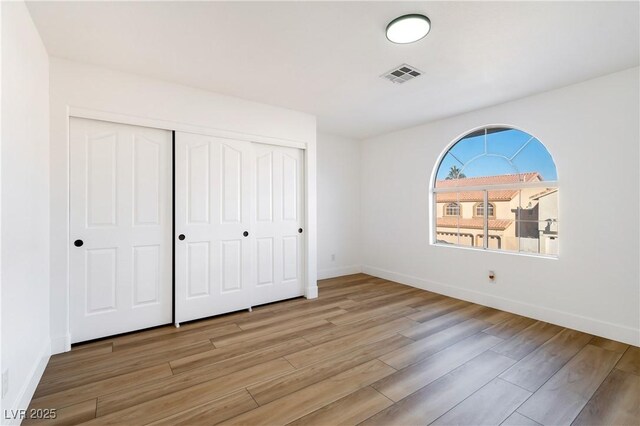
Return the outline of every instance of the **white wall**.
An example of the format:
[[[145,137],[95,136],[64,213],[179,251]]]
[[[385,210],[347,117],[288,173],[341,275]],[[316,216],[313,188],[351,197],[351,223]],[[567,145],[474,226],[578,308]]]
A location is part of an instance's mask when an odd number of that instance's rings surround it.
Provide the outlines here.
[[[49,322],[49,183],[49,62],[47,53],[24,3],[20,2],[2,2],[2,70],[1,191],[2,215],[1,244],[3,249],[1,257],[2,305],[2,368],[9,371],[9,390],[2,402],[3,410],[26,409],[50,355]]]
[[[0,2],[0,215],[1,217],[2,205],[2,181],[1,176],[2,166],[1,168],[2,160],[2,103],[1,101],[3,92],[2,75],[2,42],[3,38],[2,33],[3,23],[2,25],[3,8]],[[2,340],[2,261],[2,240],[1,236],[2,228],[2,222],[0,216],[0,375],[3,370],[2,353],[3,353]],[[4,413],[4,401],[1,394],[1,384],[0,386],[0,420],[2,417],[2,413]]]
[[[640,345],[639,201],[639,69],[635,68],[582,83],[493,107],[366,140],[362,146],[362,215],[364,271],[372,274],[633,344]],[[560,190],[560,254],[557,260],[429,245],[429,180],[438,157],[447,145],[468,130],[488,124],[509,124],[533,134],[543,142],[554,157],[558,170]],[[487,270],[497,271],[496,284],[488,284]]]
[[[307,295],[312,297],[317,294],[316,279],[317,275],[316,262],[316,128],[315,117],[310,115],[204,91],[166,82],[59,59],[52,57],[50,74],[51,118],[51,295],[52,347],[54,354],[69,349],[68,322],[68,251],[70,247],[68,229],[68,108],[78,108],[113,113],[116,121],[129,120],[139,123],[149,119],[162,123],[170,127],[187,125],[208,130],[216,130],[232,137],[244,137],[265,142],[280,140],[294,141],[307,144],[306,157],[306,171],[308,204],[306,226],[308,265],[306,273],[308,282]]]
[[[352,139],[326,134],[319,133],[317,137],[318,199],[318,278],[322,279],[361,272],[360,194],[360,142]],[[335,254],[335,260],[331,259]]]

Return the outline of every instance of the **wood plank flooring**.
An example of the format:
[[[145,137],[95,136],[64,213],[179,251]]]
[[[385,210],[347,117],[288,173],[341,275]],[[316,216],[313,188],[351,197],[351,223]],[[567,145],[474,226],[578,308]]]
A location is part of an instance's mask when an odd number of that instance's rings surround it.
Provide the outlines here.
[[[361,274],[320,281],[318,300],[295,299],[254,308],[253,312],[240,312],[185,324],[179,329],[167,326],[75,346],[71,352],[52,356],[29,408],[56,408],[59,416],[54,420],[27,419],[24,424],[208,425],[213,424],[246,425],[486,425],[640,425],[640,349],[617,342]]]

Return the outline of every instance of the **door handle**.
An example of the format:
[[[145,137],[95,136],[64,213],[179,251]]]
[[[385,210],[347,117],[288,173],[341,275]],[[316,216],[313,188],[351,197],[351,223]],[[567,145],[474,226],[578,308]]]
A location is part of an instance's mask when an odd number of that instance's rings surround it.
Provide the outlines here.
[[[243,234],[244,237],[246,237],[250,234],[249,233],[248,231],[244,231]]]
[[[186,238],[184,234],[180,234],[178,237],[179,240],[182,241],[186,239],[184,238]]]
[[[79,239],[74,241],[74,246],[77,247],[82,247],[84,243],[83,244],[83,240]]]
[[[303,228],[299,228],[298,231],[298,233],[303,233]]]

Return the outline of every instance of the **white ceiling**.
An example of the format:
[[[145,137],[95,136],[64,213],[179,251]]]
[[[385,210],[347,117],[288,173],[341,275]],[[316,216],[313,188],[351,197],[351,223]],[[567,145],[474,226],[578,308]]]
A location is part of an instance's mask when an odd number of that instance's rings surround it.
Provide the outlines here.
[[[532,94],[639,65],[639,2],[533,2],[393,2],[30,2],[28,6],[48,50],[51,55],[126,71],[317,115],[319,130],[359,138],[364,138]],[[390,20],[405,13],[424,13],[432,20],[432,31],[425,39],[410,45],[395,45],[387,41],[383,31]],[[425,72],[423,76],[399,86],[379,78],[381,73],[405,62]]]

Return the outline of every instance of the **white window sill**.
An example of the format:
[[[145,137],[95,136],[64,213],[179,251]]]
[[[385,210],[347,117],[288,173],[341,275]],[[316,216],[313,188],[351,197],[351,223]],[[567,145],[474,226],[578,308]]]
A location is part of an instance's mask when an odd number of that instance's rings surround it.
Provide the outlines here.
[[[500,254],[537,258],[553,260],[558,260],[559,256],[557,255],[552,255],[538,254],[526,252],[505,251],[503,250],[488,249],[477,247],[470,247],[451,244],[433,243],[433,242],[429,244],[432,246],[443,247],[462,250],[481,252],[486,252]]]

